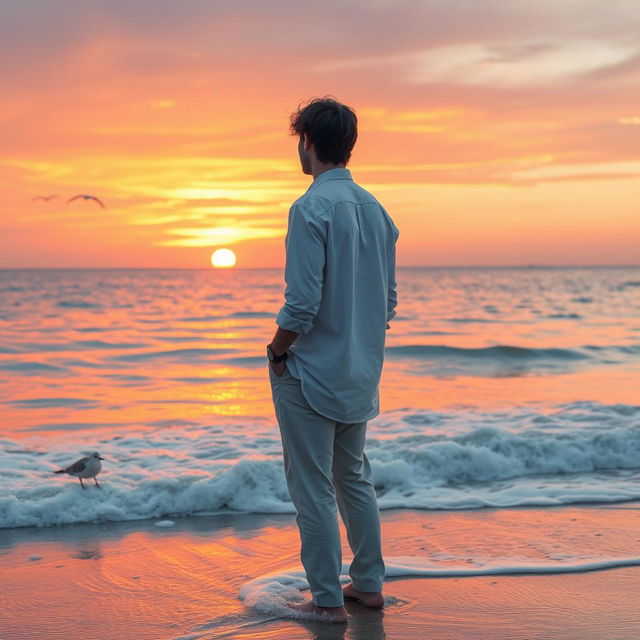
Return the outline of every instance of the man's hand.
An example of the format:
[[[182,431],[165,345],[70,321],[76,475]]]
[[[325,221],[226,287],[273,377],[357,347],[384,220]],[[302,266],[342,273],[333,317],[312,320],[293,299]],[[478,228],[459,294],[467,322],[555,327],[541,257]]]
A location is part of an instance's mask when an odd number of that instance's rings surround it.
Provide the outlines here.
[[[283,361],[278,363],[270,362],[270,365],[274,373],[277,377],[281,377],[283,375],[285,368],[285,361]]]
[[[271,343],[272,350],[277,356],[285,353],[298,337],[298,333],[288,330],[283,329],[278,326],[276,333]],[[285,361],[278,363],[269,362],[275,375],[280,378],[283,374],[285,369]]]

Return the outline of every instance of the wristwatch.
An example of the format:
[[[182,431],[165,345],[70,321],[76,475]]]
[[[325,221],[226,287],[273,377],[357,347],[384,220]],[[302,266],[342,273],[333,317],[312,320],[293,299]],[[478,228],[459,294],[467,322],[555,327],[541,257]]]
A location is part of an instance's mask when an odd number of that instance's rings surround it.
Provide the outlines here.
[[[271,347],[271,343],[266,347],[267,351],[267,356],[270,361],[276,363],[284,362],[287,358],[287,352],[285,351],[282,355],[278,356],[274,353]]]

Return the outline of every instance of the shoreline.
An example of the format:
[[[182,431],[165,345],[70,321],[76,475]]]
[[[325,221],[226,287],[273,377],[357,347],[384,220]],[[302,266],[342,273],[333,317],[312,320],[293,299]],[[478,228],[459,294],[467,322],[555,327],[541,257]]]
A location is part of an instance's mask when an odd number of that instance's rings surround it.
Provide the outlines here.
[[[358,640],[437,637],[454,640],[465,638],[550,638],[604,640],[636,640],[640,623],[635,594],[640,588],[640,566],[560,573],[536,574],[535,565],[584,561],[590,557],[640,559],[640,500],[623,503],[437,511],[388,510],[381,512],[385,560],[392,572],[385,582],[386,608],[381,612],[367,610],[356,603],[346,603],[350,622],[345,626],[278,618],[277,595],[300,572],[298,532],[292,515],[254,514],[225,514],[172,519],[173,525],[157,527],[158,519],[6,529],[0,531],[0,566],[7,585],[0,608],[0,638],[10,640],[37,640],[54,637],[75,637],[81,626],[83,639],[190,640],[220,638],[348,638]],[[402,558],[412,559],[422,570],[471,571],[516,561],[527,571],[505,575],[393,576]],[[249,609],[239,598],[242,587],[269,576],[276,576],[252,594],[255,608]],[[351,560],[343,526],[343,563]]]

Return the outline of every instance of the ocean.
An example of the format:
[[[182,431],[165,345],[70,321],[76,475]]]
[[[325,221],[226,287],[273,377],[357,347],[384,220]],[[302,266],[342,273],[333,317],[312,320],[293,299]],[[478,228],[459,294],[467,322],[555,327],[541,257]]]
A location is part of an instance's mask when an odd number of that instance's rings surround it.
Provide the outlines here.
[[[294,513],[284,480],[279,433],[273,411],[264,348],[274,334],[274,318],[283,301],[283,273],[280,269],[186,270],[51,270],[0,270],[0,528],[53,526],[58,524],[236,513]],[[391,321],[380,389],[381,414],[369,423],[367,446],[381,508],[423,511],[620,502],[640,499],[640,268],[634,267],[398,268],[398,316]],[[52,473],[96,449],[104,457],[100,493],[89,479],[83,493],[76,478]]]

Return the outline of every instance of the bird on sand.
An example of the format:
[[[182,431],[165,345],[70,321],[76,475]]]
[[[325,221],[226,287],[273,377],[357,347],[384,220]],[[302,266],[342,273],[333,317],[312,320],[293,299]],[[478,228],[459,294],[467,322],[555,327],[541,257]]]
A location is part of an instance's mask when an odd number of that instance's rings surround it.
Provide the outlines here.
[[[37,196],[33,198],[32,197],[32,201],[41,200],[48,201],[54,198],[60,197],[57,195],[49,195],[47,196]]]
[[[66,468],[55,471],[54,473],[65,473],[79,478],[81,484],[83,489],[86,488],[82,481],[83,478],[93,478],[95,483],[98,488],[101,488],[97,481],[96,476],[101,470],[102,466],[100,460],[105,459],[100,456],[98,452],[94,451],[90,455],[81,458]]]
[[[86,194],[78,194],[67,200],[67,204],[79,198],[81,198],[87,200],[95,200],[102,208],[106,208],[102,201],[96,197],[92,195]]]

